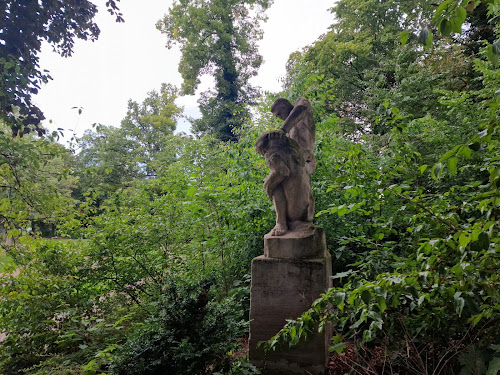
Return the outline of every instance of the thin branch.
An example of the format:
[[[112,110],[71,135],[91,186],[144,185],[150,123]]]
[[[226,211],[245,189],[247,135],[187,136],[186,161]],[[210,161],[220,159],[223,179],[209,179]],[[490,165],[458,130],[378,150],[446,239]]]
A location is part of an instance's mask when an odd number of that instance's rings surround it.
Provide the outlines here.
[[[389,187],[385,188],[395,195],[416,205],[419,208],[424,211],[428,213],[439,221],[445,225],[450,229],[453,229],[455,232],[457,229],[452,223],[448,222],[435,214],[431,210],[419,203],[414,201],[414,200],[401,194],[396,192]]]

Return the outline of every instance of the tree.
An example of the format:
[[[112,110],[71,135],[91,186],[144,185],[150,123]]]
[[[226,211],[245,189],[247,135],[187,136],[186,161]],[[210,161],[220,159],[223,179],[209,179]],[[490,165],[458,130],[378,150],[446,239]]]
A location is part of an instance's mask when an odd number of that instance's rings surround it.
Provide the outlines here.
[[[162,164],[171,163],[174,156],[169,151],[174,151],[169,142],[176,128],[177,120],[181,115],[182,109],[175,104],[178,90],[173,86],[169,84],[162,84],[159,93],[154,90],[148,93],[148,95],[141,104],[131,100],[129,101],[127,114],[121,123],[121,128],[126,138],[135,140],[136,145],[133,151],[135,162],[143,164],[147,176],[154,176],[157,168]],[[162,152],[164,157],[159,157]]]
[[[168,36],[167,47],[180,43],[182,55],[179,70],[184,81],[182,87],[182,94],[194,94],[200,82],[200,77],[204,74],[211,74],[215,79],[215,91],[204,92],[199,102],[202,118],[193,123],[194,132],[209,133],[224,141],[237,139],[233,130],[240,128],[248,114],[246,105],[253,102],[256,96],[256,90],[249,83],[249,78],[255,76],[263,58],[258,54],[256,43],[263,36],[258,23],[265,19],[263,12],[272,4],[272,0],[217,0],[211,1],[179,0],[170,9],[168,15],[158,22],[157,28]]]
[[[0,227],[7,231],[7,237],[16,237],[20,235],[22,230],[30,228],[44,230],[49,228],[50,235],[54,235],[54,226],[70,216],[74,203],[71,197],[71,191],[76,183],[75,178],[69,175],[69,166],[73,161],[72,156],[63,146],[46,137],[38,138],[32,134],[22,138],[11,136],[10,131],[7,126],[1,126],[0,134]]]
[[[169,84],[162,84],[159,92],[153,89],[141,103],[129,99],[127,114],[118,128],[98,124],[95,131],[87,130],[82,138],[77,141],[82,150],[78,155],[79,164],[78,172],[80,179],[79,189],[80,196],[93,190],[99,190],[101,198],[106,197],[118,189],[129,187],[135,180],[156,177],[158,169],[173,162],[176,150],[176,140],[173,134],[177,121],[181,114],[182,109],[175,104],[177,96],[177,89]]]
[[[54,51],[66,57],[72,55],[75,38],[94,41],[98,38],[100,30],[96,24],[92,21],[98,10],[96,5],[87,0],[50,1],[46,0],[34,1],[11,0],[1,2],[0,12],[3,16],[0,21],[0,118],[11,127],[14,135],[22,135],[35,130],[41,135],[46,131],[38,125],[44,119],[43,112],[31,101],[32,95],[36,95],[43,82],[44,84],[51,78],[46,70],[40,70],[38,55],[41,51],[42,41],[46,41],[53,47]],[[110,13],[116,16],[116,22],[124,22],[115,0],[110,0],[105,3]]]
[[[382,105],[385,99],[390,99],[391,107],[396,107],[408,115],[422,117],[429,112],[440,118],[437,89],[465,90],[470,85],[481,84],[472,62],[474,47],[487,41],[491,43],[494,35],[493,26],[482,19],[487,11],[484,3],[470,9],[465,35],[452,34],[462,44],[452,43],[451,39],[435,37],[436,43],[428,44],[436,30],[429,30],[430,24],[434,22],[436,5],[427,1],[378,1],[340,0],[332,10],[336,19],[331,31],[301,54],[296,52],[288,61],[288,77],[286,87],[290,96],[305,95],[325,98],[323,105],[330,112],[338,113],[345,132],[357,131],[384,134],[391,130],[378,120],[385,109]],[[426,30],[419,35],[409,30]],[[450,19],[448,13],[453,13],[450,5],[450,12],[442,14]],[[414,95],[418,91],[423,95]],[[465,47],[467,53],[462,53]]]
[[[393,96],[391,92],[398,86],[398,72],[411,65],[419,51],[413,51],[402,54],[398,35],[410,25],[425,25],[431,17],[432,7],[427,1],[414,1],[340,0],[332,10],[336,20],[327,34],[306,50],[303,55],[294,54],[288,63],[289,81],[300,87],[285,86],[292,96],[305,95],[310,97],[328,92],[328,98],[323,104],[330,111],[338,114],[344,127],[351,132],[358,131],[374,131],[367,124],[373,125],[378,107],[383,100]],[[385,128],[377,131],[379,133],[385,132]]]
[[[80,177],[79,186],[80,193],[84,194],[92,190],[97,190],[105,197],[120,188],[124,188],[130,185],[133,180],[141,176],[140,166],[134,160],[133,155],[136,148],[136,142],[125,137],[122,129],[103,125],[98,125],[95,132],[88,129],[78,141],[81,150],[77,158],[79,162],[78,173]]]

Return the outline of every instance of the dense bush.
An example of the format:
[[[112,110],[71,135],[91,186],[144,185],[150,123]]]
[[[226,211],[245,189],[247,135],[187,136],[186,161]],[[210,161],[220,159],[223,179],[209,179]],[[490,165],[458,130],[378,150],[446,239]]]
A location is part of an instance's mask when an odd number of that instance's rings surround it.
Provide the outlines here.
[[[153,310],[146,321],[119,351],[111,369],[114,373],[131,375],[136,374],[211,374],[217,371],[227,373],[231,368],[231,357],[227,354],[238,349],[238,339],[244,336],[248,328],[242,319],[242,312],[236,300],[229,298],[217,301],[211,291],[209,283],[193,286],[183,286],[171,283],[166,285],[157,302],[148,307]]]

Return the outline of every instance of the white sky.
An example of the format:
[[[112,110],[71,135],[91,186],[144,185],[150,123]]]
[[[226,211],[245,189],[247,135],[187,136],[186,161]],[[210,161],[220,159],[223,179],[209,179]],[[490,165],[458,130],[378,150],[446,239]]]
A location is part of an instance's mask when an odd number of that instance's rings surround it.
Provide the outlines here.
[[[114,18],[105,11],[104,0],[98,0],[100,11],[95,19],[102,32],[97,42],[76,41],[73,57],[63,58],[56,54],[46,45],[42,52],[40,62],[42,69],[48,69],[53,79],[41,89],[35,100],[46,116],[45,126],[52,130],[63,127],[66,139],[74,132],[78,137],[94,123],[117,126],[125,116],[129,98],[140,103],[152,89],[159,90],[161,83],[170,83],[180,87],[182,81],[178,69],[180,54],[177,48],[169,50],[165,47],[166,37],[156,29],[155,24],[167,11],[174,0],[120,0],[119,5],[126,23],[115,23]],[[259,74],[252,82],[264,90],[276,92],[281,90],[280,78],[285,75],[285,65],[290,53],[301,49],[317,40],[333,22],[333,17],[328,11],[334,4],[335,0],[275,0],[273,5],[267,12],[269,19],[263,26],[264,37],[260,44],[260,52],[264,58]],[[184,107],[185,114],[195,117],[199,115],[195,96],[180,97],[176,103]],[[177,131],[189,132],[189,123],[178,124]],[[206,78],[198,91],[205,91],[212,81]],[[82,108],[82,114],[78,116],[78,110],[72,107]]]

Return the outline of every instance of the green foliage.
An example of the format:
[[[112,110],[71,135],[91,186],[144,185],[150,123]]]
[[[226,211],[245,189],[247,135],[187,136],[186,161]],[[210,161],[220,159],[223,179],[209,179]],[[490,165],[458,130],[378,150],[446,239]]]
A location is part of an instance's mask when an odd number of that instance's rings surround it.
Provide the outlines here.
[[[475,59],[474,68],[481,78],[480,89],[460,90],[436,90],[439,120],[428,114],[419,118],[406,115],[387,100],[380,103],[380,114],[376,121],[391,130],[383,137],[366,136],[359,140],[338,139],[338,121],[327,120],[318,126],[328,137],[319,139],[319,151],[328,169],[318,164],[319,180],[326,188],[320,196],[318,222],[333,223],[337,241],[329,244],[334,256],[342,261],[334,278],[335,286],[314,303],[310,310],[295,321],[290,321],[267,345],[267,349],[276,349],[283,345],[293,345],[316,330],[332,324],[336,334],[330,350],[340,353],[354,346],[351,365],[364,371],[383,371],[383,366],[389,363],[392,371],[403,373],[416,369],[420,373],[494,373],[498,365],[498,354],[495,349],[500,339],[497,328],[500,317],[500,244],[498,213],[498,123],[500,74],[490,61]]]
[[[162,84],[159,93],[154,90],[150,92],[144,101],[140,104],[134,101],[130,100],[128,104],[128,109],[126,117],[122,120],[121,129],[124,138],[134,140],[133,155],[132,160],[142,167],[145,173],[146,177],[153,177],[156,171],[163,164],[168,164],[173,161],[174,157],[171,151],[171,136],[176,128],[178,118],[181,116],[182,109],[175,104],[177,97],[177,89],[173,86],[169,84]]]
[[[19,245],[9,248],[9,255],[14,259],[13,263],[0,274],[1,294],[0,313],[0,331],[6,336],[0,343],[0,372],[7,374],[16,374],[20,371],[31,374],[60,374],[81,373],[80,367],[108,348],[120,341],[120,336],[124,334],[128,318],[133,315],[133,310],[125,311],[121,306],[118,296],[104,293],[99,284],[91,284],[85,281],[85,269],[92,266],[86,263],[85,243],[81,241],[62,241],[34,240],[26,238]],[[121,317],[115,321],[115,317]]]
[[[260,240],[272,221],[264,192],[257,188],[265,175],[263,163],[253,151],[253,142],[215,146],[213,140],[195,141],[188,138],[177,137],[175,153],[179,156],[177,161],[158,170],[158,178],[138,183],[126,190],[118,191],[101,206],[102,214],[95,217],[89,234],[93,239],[93,250],[95,259],[107,259],[98,265],[99,273],[120,287],[147,279],[151,280],[143,288],[159,289],[166,275],[198,279],[215,272],[220,275],[225,291],[229,290],[233,280],[247,273],[250,260],[260,252]],[[260,171],[256,171],[253,163],[259,163]],[[126,291],[133,294],[140,291]]]
[[[249,327],[241,322],[236,301],[229,299],[220,301],[216,301],[210,291],[210,282],[205,282],[198,286],[181,286],[172,282],[165,284],[162,293],[157,302],[152,306],[154,310],[144,324],[132,338],[122,347],[112,368],[113,372],[119,374],[162,374],[166,373],[211,374],[215,371],[221,371],[226,374],[231,368],[231,359],[228,355],[231,351],[237,349],[237,340]]]
[[[31,135],[21,138],[13,138],[9,131],[4,127],[0,129],[0,227],[7,232],[7,237],[18,237],[22,231],[30,230],[34,232],[48,228],[70,218],[73,214],[72,209],[74,205],[71,193],[76,184],[75,178],[69,175],[69,167],[72,161],[72,157],[66,149],[52,139],[45,137],[41,138]]]
[[[169,10],[169,14],[157,23],[157,28],[167,35],[169,47],[179,42],[182,55],[178,70],[183,77],[182,94],[193,94],[199,85],[202,74],[211,74],[215,79],[215,92],[210,91],[203,93],[199,102],[202,118],[193,122],[193,130],[198,133],[207,134],[224,141],[236,139],[235,131],[241,127],[249,115],[247,105],[253,103],[257,92],[249,83],[249,79],[255,76],[263,58],[258,54],[256,43],[263,36],[258,24],[265,19],[263,12],[272,4],[272,0],[223,0],[207,1],[179,0]]]
[[[426,1],[394,1],[388,2],[347,0],[338,2],[332,10],[336,19],[329,32],[312,46],[306,48],[302,56],[293,55],[288,64],[288,77],[286,81],[286,90],[291,97],[305,96],[311,100],[319,97],[329,113],[336,112],[340,119],[341,130],[351,133],[372,131],[381,134],[389,129],[367,128],[362,126],[363,123],[372,122],[377,115],[376,111],[383,99],[393,97],[399,83],[398,70],[411,67],[409,59],[415,58],[403,53],[395,36],[408,26],[424,24],[431,14],[432,6]]]
[[[162,84],[159,92],[151,91],[141,104],[131,100],[129,101],[127,115],[122,121],[120,129],[97,124],[95,132],[87,130],[82,138],[78,139],[77,143],[80,149],[78,156],[79,193],[78,198],[82,201],[93,193],[100,197],[99,203],[118,189],[123,189],[130,186],[134,180],[155,177],[156,171],[173,162],[175,158],[176,138],[172,136],[182,109],[175,104],[177,96],[177,89],[169,84]]]
[[[11,127],[14,136],[28,134],[35,129],[42,136],[46,131],[38,125],[44,118],[43,113],[32,101],[32,95],[37,94],[42,84],[48,82],[51,78],[46,70],[40,70],[38,53],[41,51],[42,41],[48,42],[56,52],[64,56],[72,55],[75,38],[86,40],[96,40],[100,32],[99,27],[92,21],[97,11],[97,6],[90,1],[70,0],[62,6],[58,2],[46,1],[31,2],[3,1],[0,7],[0,11],[3,15],[0,27],[2,31],[0,39],[0,119]],[[106,1],[106,6],[111,14],[116,16],[116,22],[124,22],[115,0]]]
[[[262,94],[251,120],[245,106],[256,97],[247,82],[261,63],[254,44],[261,37],[257,25],[270,1],[196,1],[180,0],[158,25],[172,43],[180,42],[183,54],[180,69],[184,79],[183,93],[194,93],[202,73],[214,74],[217,92],[202,95],[202,119],[194,125],[199,132],[213,134],[197,139],[172,133],[182,110],[175,105],[177,90],[169,84],[149,93],[142,103],[131,101],[120,129],[100,125],[81,139],[76,171],[80,185],[68,174],[69,154],[50,139],[0,137],[1,218],[13,236],[25,229],[58,224],[58,231],[89,238],[84,241],[51,241],[21,238],[0,257],[0,332],[7,336],[0,343],[0,372],[7,374],[138,374],[145,373],[250,374],[257,372],[238,350],[247,326],[249,303],[249,272],[251,259],[262,253],[262,237],[273,225],[272,205],[261,186],[268,171],[264,161],[253,149],[258,135],[279,125],[268,109],[278,94]],[[368,373],[496,374],[500,365],[498,324],[500,317],[500,242],[498,217],[500,169],[498,124],[500,75],[495,63],[498,1],[446,1],[436,6],[426,1],[340,0],[333,9],[336,19],[331,31],[304,52],[290,55],[283,96],[293,99],[302,96],[310,99],[317,124],[316,173],[311,177],[317,212],[316,224],[324,226],[334,262],[334,288],[324,293],[302,317],[289,323],[267,344],[268,350],[295,344],[316,330],[332,325],[335,332],[331,347],[337,363],[348,361],[346,371]],[[69,193],[80,200],[77,213]],[[409,31],[423,29],[418,36]]]
[[[438,5],[429,24],[436,27],[439,34],[444,37],[449,37],[453,35],[462,34],[465,38],[466,54],[477,54],[486,41],[486,51],[488,59],[495,65],[498,65],[499,48],[500,42],[498,31],[500,4],[497,0],[445,0]],[[418,43],[428,48],[431,46],[433,41],[432,34],[426,26],[419,32]],[[410,34],[413,38],[416,35],[407,30],[401,34],[400,40],[403,45],[408,41]]]
[[[141,177],[141,172],[140,165],[130,156],[133,155],[136,149],[136,142],[132,139],[126,137],[122,129],[97,124],[96,131],[86,130],[82,138],[77,141],[81,149],[77,159],[79,163],[79,185],[80,194],[79,199],[82,200],[83,195],[87,194],[94,190],[105,197],[117,190],[129,186],[135,178]]]

